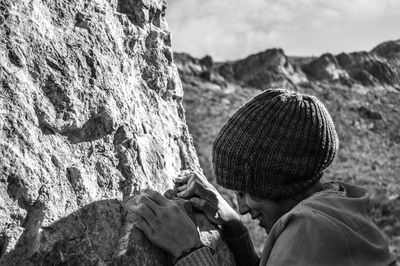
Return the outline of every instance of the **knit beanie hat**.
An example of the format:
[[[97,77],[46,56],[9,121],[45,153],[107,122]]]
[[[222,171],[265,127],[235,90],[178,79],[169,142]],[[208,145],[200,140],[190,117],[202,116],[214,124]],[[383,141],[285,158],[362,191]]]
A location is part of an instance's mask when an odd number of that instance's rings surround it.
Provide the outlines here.
[[[276,199],[293,196],[300,192],[309,188],[322,177],[323,170],[331,164],[338,150],[338,137],[332,119],[324,106],[316,97],[281,89],[271,89],[265,91],[240,108],[228,121],[220,131],[213,144],[213,166],[217,181],[221,185],[226,188],[246,193],[259,198],[272,198]]]

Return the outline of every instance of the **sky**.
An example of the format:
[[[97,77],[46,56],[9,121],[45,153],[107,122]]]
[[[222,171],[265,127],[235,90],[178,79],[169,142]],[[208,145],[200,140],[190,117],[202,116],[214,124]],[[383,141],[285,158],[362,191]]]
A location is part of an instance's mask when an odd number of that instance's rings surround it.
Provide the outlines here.
[[[177,52],[185,52],[199,58],[209,54],[217,61],[235,60],[271,48],[282,48],[288,56],[318,56],[327,52],[334,53],[371,50],[375,46],[385,41],[400,39],[400,0],[168,0],[167,18],[172,37],[172,49]]]

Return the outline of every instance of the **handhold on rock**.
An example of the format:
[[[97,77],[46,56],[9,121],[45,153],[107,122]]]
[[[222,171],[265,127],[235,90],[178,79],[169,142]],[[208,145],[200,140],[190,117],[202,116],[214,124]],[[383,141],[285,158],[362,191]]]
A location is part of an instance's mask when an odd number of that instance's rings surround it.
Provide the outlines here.
[[[77,27],[88,30],[89,28],[90,18],[86,17],[83,13],[79,12],[78,12],[75,18],[76,20],[75,28],[76,27]]]
[[[8,56],[11,62],[15,65],[19,67],[24,67],[26,64],[26,60],[24,54],[20,48],[16,46],[10,49],[9,52]]]

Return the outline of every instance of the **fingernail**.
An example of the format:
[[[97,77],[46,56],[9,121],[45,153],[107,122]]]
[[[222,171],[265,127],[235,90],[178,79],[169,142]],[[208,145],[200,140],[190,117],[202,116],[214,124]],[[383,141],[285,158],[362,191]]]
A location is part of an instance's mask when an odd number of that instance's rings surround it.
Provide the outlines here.
[[[182,192],[180,192],[176,194],[178,195],[176,196],[180,196],[178,197],[182,196]]]

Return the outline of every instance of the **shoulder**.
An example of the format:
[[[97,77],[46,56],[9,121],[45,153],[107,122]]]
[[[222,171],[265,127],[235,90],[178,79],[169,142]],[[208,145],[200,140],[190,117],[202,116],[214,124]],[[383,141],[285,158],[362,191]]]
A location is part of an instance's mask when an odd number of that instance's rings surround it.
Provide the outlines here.
[[[344,195],[329,193],[321,193],[310,199],[304,200],[279,219],[272,229],[266,243],[263,258],[273,265],[385,265],[380,263],[389,261],[390,257],[384,237],[368,217],[364,215],[364,211],[354,211],[362,208],[358,201],[354,198],[350,199]],[[287,256],[281,254],[291,254]]]
[[[371,219],[369,218],[367,210],[369,202],[369,196],[366,190],[342,183],[336,183],[332,182],[324,184],[324,190],[316,193],[310,197],[302,201],[280,219],[281,229],[288,227],[294,227],[299,226],[303,229],[311,229],[313,230],[322,227],[326,233],[338,231],[342,231],[344,226],[356,231],[368,225],[373,225]]]
[[[335,262],[338,256],[342,257],[344,256],[342,247],[346,240],[345,237],[338,227],[322,214],[306,206],[302,206],[284,215],[273,227],[267,240],[264,250],[263,259],[266,265],[340,265],[342,264],[329,264],[333,261]]]
[[[281,217],[274,226],[271,231],[277,240],[284,241],[286,238],[295,239],[295,242],[303,240],[317,242],[321,242],[320,248],[334,248],[337,243],[342,251],[344,243],[352,243],[356,241],[362,241],[359,238],[360,234],[364,239],[376,239],[381,234],[368,216],[366,209],[368,202],[368,196],[365,194],[361,194],[354,197],[345,191],[340,191],[338,184],[333,184],[327,189],[317,193],[309,198],[302,201],[298,204],[290,211]]]
[[[271,230],[270,235],[278,239],[284,239],[287,237],[299,239],[306,237],[309,238],[326,237],[326,235],[334,234],[337,239],[336,233],[340,233],[341,229],[335,224],[340,221],[331,217],[331,214],[324,212],[324,211],[309,205],[305,202],[301,202],[289,212],[282,216],[276,223]]]

